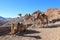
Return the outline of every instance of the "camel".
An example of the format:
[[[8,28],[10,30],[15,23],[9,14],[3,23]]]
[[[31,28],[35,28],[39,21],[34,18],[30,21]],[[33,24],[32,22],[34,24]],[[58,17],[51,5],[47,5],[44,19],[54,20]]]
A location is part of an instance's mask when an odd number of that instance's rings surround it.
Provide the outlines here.
[[[41,20],[37,22],[40,22],[40,25],[44,27],[44,26],[46,23],[48,27],[48,16],[43,13],[42,13],[38,11],[37,11],[33,13],[34,18],[34,22],[38,21],[36,20]]]
[[[11,32],[8,34],[13,35],[14,35],[14,34],[22,32],[27,30],[26,27],[26,25],[21,24],[20,26],[19,22],[17,26],[16,25],[12,23],[11,26]]]
[[[30,22],[32,21],[32,16],[30,14],[26,14],[24,17],[24,22],[27,22],[25,23]]]
[[[40,13],[36,13],[32,15],[34,17],[34,21],[38,20],[39,19],[38,15],[40,15]]]
[[[11,27],[11,32],[8,34],[12,35],[16,33],[17,29],[17,28],[12,22]]]
[[[39,10],[37,11],[36,11],[32,14],[34,21],[34,26],[37,26],[39,24],[40,26],[40,21],[39,17],[41,13]]]
[[[26,25],[30,25],[30,27],[32,27],[34,22],[32,21],[34,20],[32,16],[33,15],[27,14],[24,16],[24,21]]]
[[[30,14],[26,14],[24,17],[25,20],[27,20],[31,19],[31,15]]]
[[[42,26],[44,27],[45,23],[47,27],[48,25],[48,16],[43,13],[39,16],[39,18],[41,21]]]

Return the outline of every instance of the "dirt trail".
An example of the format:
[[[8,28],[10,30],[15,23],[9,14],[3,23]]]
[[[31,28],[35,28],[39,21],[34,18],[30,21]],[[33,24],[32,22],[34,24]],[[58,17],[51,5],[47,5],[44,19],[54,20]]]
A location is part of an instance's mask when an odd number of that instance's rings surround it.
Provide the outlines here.
[[[0,40],[60,40],[60,28],[59,27],[57,28],[30,28],[25,32],[18,34],[17,34],[14,36],[6,35],[2,35],[0,36]]]
[[[6,31],[0,32],[0,40],[60,40],[60,22],[56,22],[58,23],[50,24],[49,23],[49,28],[27,28],[29,29],[25,32],[20,33],[12,36],[7,34],[8,33],[10,32],[8,31]]]

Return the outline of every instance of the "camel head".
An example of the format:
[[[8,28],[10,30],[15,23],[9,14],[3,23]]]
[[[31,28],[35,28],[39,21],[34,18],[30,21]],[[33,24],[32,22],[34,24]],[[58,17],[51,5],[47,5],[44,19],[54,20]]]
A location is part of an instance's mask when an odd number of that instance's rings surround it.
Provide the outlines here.
[[[26,14],[24,18],[27,19],[28,19],[32,16],[30,14]]]
[[[37,11],[36,11],[32,14],[36,20],[37,17],[38,19],[40,15],[41,14],[43,13],[39,10]]]

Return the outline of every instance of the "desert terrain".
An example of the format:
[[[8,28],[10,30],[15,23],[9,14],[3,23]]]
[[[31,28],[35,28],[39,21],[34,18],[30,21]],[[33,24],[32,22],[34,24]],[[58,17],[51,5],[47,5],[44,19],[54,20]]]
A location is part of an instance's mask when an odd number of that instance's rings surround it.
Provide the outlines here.
[[[18,34],[14,35],[10,36],[12,35],[8,35],[9,31],[8,30],[0,32],[0,40],[60,40],[60,22],[57,22],[53,24],[49,24],[50,27],[46,28],[28,28],[26,32],[22,32]]]

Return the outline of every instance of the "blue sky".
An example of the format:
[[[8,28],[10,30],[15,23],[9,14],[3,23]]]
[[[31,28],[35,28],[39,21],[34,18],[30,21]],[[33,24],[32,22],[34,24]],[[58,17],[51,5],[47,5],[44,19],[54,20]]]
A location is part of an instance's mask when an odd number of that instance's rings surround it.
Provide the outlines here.
[[[40,11],[45,12],[47,9],[52,8],[60,8],[60,0],[0,0],[0,16],[7,17],[7,18],[10,17],[15,18],[13,17],[18,17],[18,14],[21,13],[23,14],[21,15],[25,15],[26,13],[30,13],[31,15],[34,11],[38,10],[42,10]]]

